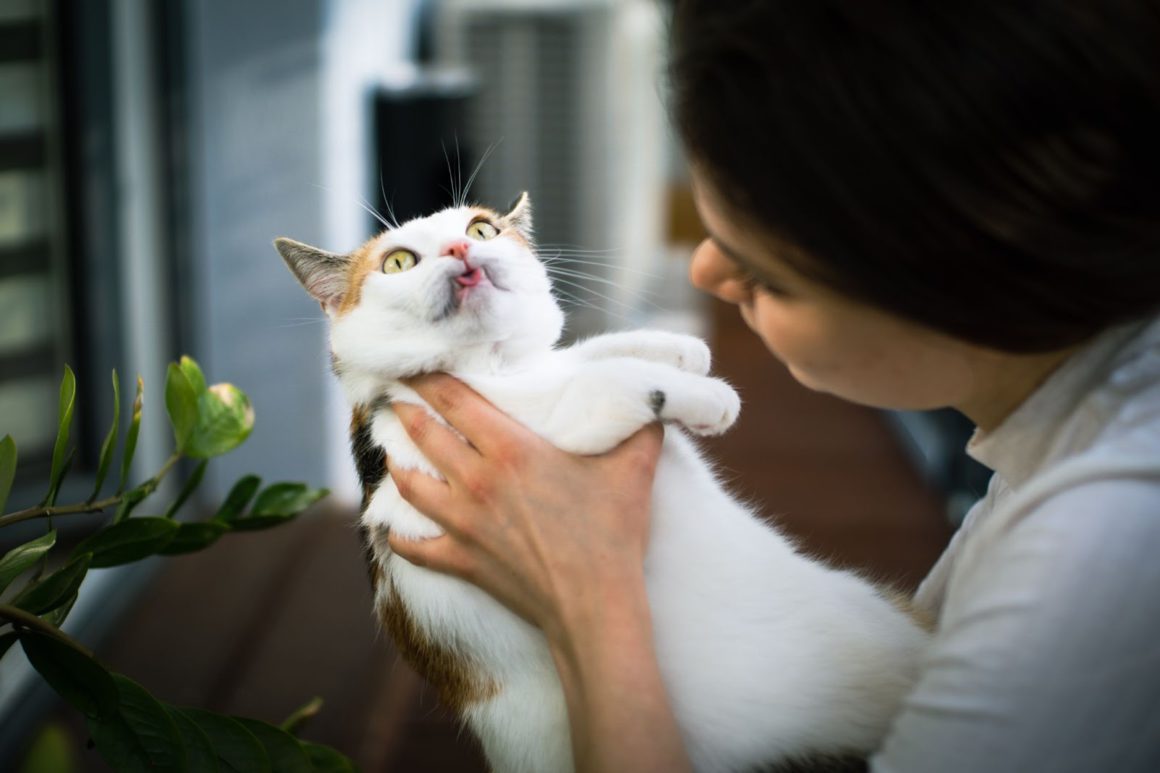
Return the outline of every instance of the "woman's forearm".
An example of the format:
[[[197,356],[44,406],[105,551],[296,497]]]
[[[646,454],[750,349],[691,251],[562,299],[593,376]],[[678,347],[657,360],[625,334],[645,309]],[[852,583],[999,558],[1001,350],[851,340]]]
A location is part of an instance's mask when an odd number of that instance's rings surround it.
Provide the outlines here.
[[[550,637],[551,648],[563,686],[568,707],[577,773],[611,773],[630,770],[642,773],[680,773],[691,769],[656,658],[650,614],[642,578],[603,594],[576,600],[559,635]]]

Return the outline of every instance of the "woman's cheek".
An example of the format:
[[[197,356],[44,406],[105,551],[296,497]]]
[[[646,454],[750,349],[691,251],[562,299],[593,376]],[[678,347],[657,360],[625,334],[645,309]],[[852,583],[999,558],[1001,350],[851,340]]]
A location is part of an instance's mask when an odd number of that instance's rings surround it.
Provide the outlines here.
[[[768,349],[787,365],[804,366],[810,355],[811,350],[816,351],[816,345],[813,327],[807,313],[800,310],[794,310],[773,299],[763,297],[748,305],[744,311],[748,315],[745,320],[763,341]]]

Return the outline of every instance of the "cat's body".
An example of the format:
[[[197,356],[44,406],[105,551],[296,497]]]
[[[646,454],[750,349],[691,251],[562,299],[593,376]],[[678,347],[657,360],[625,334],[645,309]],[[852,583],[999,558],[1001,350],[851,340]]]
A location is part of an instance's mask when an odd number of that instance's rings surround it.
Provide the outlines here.
[[[570,771],[572,758],[565,701],[542,634],[471,584],[410,565],[386,549],[386,529],[414,537],[437,535],[440,529],[402,500],[382,466],[384,450],[394,465],[436,473],[414,446],[389,407],[390,400],[423,402],[398,379],[421,372],[449,370],[509,414],[564,450],[600,454],[657,418],[702,434],[719,434],[734,422],[740,404],[728,384],[708,377],[709,351],[697,339],[654,331],[604,335],[566,349],[553,348],[563,323],[545,274],[531,249],[526,197],[507,217],[476,208],[454,208],[389,231],[350,256],[334,256],[286,240],[278,243],[285,260],[331,316],[335,368],[355,408],[351,434],[364,487],[363,525],[368,537],[377,612],[403,652],[479,736],[496,773]],[[872,584],[797,554],[789,542],[725,492],[686,434],[668,427],[654,484],[651,529],[645,567],[658,661],[691,758],[699,771],[748,770],[815,755],[863,755],[876,747],[914,678],[925,634]],[[391,263],[389,276],[367,268]]]

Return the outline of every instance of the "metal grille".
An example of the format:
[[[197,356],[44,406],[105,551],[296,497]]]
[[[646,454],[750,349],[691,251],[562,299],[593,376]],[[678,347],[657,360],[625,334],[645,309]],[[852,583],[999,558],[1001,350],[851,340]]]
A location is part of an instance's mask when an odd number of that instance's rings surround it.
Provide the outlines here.
[[[0,421],[0,435],[11,434],[17,443],[23,460],[42,458],[48,453],[55,433],[57,372],[68,352],[66,316],[66,278],[59,262],[61,231],[52,213],[58,211],[61,172],[53,147],[55,100],[59,97],[47,31],[48,25],[42,1],[0,2]]]
[[[501,207],[527,188],[532,194],[538,240],[548,243],[581,243],[586,235],[580,231],[585,203],[581,199],[580,132],[584,123],[578,114],[580,29],[574,15],[530,17],[498,15],[473,18],[465,32],[466,58],[479,75],[481,89],[468,116],[468,133],[477,152],[497,142],[491,157],[481,170],[475,190],[478,199]]]

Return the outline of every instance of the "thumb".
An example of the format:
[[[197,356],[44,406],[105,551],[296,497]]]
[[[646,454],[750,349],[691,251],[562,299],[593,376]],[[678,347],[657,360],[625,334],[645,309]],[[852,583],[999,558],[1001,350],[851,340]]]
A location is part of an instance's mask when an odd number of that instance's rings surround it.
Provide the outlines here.
[[[623,461],[634,461],[639,464],[645,465],[650,471],[655,470],[663,443],[665,430],[662,424],[656,422],[645,426],[626,439],[607,455]]]

